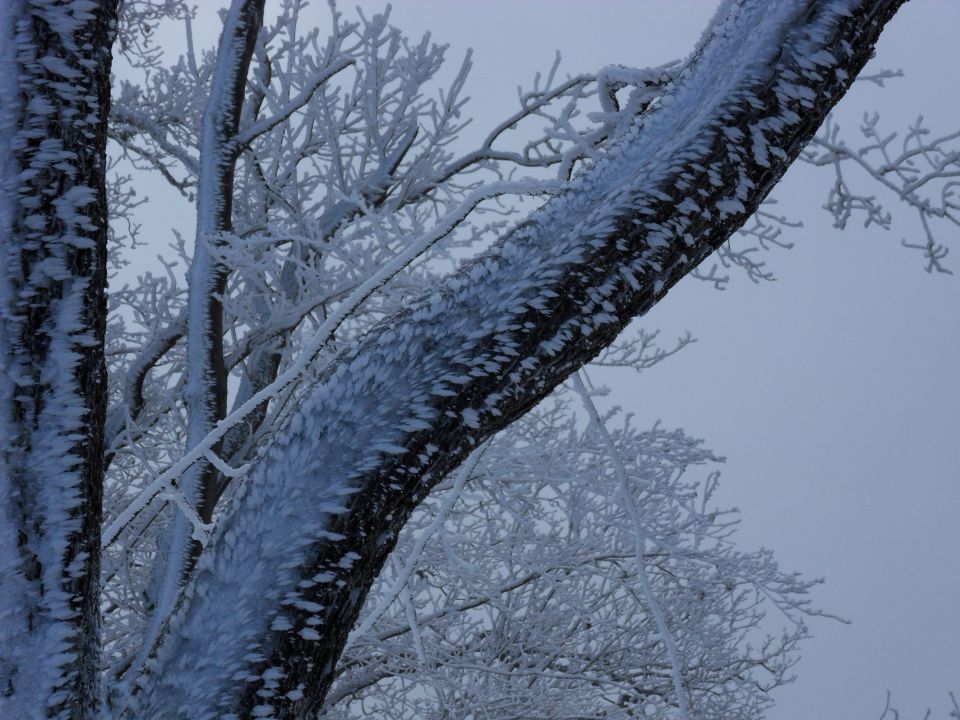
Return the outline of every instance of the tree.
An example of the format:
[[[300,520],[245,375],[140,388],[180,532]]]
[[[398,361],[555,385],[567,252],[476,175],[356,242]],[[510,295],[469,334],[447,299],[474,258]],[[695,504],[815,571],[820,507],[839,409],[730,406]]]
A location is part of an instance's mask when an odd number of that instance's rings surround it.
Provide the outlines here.
[[[392,90],[390,71],[427,72],[440,58],[428,42],[408,49],[392,30],[339,25],[322,51],[315,37],[295,35],[295,2],[274,26],[261,31],[263,3],[239,1],[230,6],[217,56],[206,63],[188,58],[155,86],[165,93],[120,96],[114,136],[126,151],[198,197],[198,225],[186,302],[172,279],[155,279],[119,296],[143,327],[115,326],[113,350],[127,372],[105,431],[110,447],[85,460],[90,474],[111,463],[117,502],[105,538],[108,551],[125,554],[107,571],[108,614],[148,623],[132,655],[121,637],[118,674],[127,678],[113,704],[116,712],[133,689],[135,714],[305,714],[322,707],[349,632],[402,527],[431,488],[496,431],[521,415],[611,342],[627,321],[648,308],[748,218],[867,60],[882,25],[899,3],[813,3],[807,8],[729,2],[686,65],[639,73],[611,67],[597,79],[605,114],[587,131],[571,125],[589,77],[537,91],[522,116],[545,110],[539,99],[568,100],[546,138],[506,157],[490,144],[458,162],[444,156],[445,141],[458,122],[457,84],[441,105],[423,105],[411,80]],[[453,231],[475,205],[498,194],[517,191],[552,196],[545,206],[478,258],[413,300],[435,268],[409,263]],[[626,515],[615,518],[636,545],[634,581],[645,586],[644,520],[625,488],[644,472],[623,461],[624,449],[658,441],[624,432],[614,437],[597,416],[591,433],[577,438],[578,448],[600,445]],[[666,701],[683,709],[693,696],[677,644],[651,593],[646,597],[660,657],[667,657]],[[467,169],[498,173],[508,163],[560,167],[562,182],[470,186]],[[35,548],[40,539],[6,536],[3,557],[25,582],[6,607],[25,608],[39,586],[16,547]],[[53,611],[35,630],[96,646],[95,618]],[[4,218],[13,227],[11,252],[36,252],[25,238],[35,215],[23,212],[37,190],[19,190]],[[164,517],[163,498],[178,508],[156,551],[110,547],[121,532],[141,535]],[[60,713],[83,716],[96,692],[32,693]],[[80,562],[96,562],[96,531],[67,527],[89,549],[49,564],[72,579]],[[43,484],[34,463],[9,453],[3,472],[29,493]],[[326,83],[359,59],[374,59],[350,95],[328,95]],[[145,561],[158,568],[153,582],[124,584],[125,597],[109,596],[110,580]],[[24,708],[23,659],[5,652],[11,707]],[[102,8],[82,25],[101,49],[109,44],[110,8]],[[41,323],[26,332],[11,322],[4,353],[14,356],[28,335],[64,334]],[[98,448],[101,427],[93,400],[80,400],[90,439],[82,449]],[[48,362],[44,349],[4,367],[18,378]],[[397,588],[415,637],[418,598],[405,585]],[[338,171],[299,177],[295,169],[318,155]],[[28,167],[21,143],[5,146],[4,169]],[[52,502],[44,498],[30,514],[59,532]],[[242,376],[230,421],[225,421],[230,368]],[[91,688],[96,673],[91,662],[69,674],[69,683]],[[710,537],[706,512],[689,514],[692,538]],[[333,136],[314,135],[313,109],[325,111]],[[10,431],[20,448],[48,451],[24,430]],[[86,587],[67,596],[96,598],[95,569],[85,570]],[[612,352],[624,362],[649,362],[628,345]],[[103,162],[84,171],[90,187],[102,187]],[[359,303],[396,276],[388,291],[360,312]],[[77,343],[85,353],[102,352],[103,335]],[[688,447],[677,468],[699,459],[681,437],[669,449]],[[205,108],[188,97],[210,78]],[[50,652],[48,641],[17,637],[17,644]],[[39,368],[23,384],[45,397]],[[217,670],[192,678],[177,661]],[[68,467],[81,454],[59,442]],[[411,118],[433,122],[428,140]],[[61,435],[77,444],[77,418]],[[43,212],[61,224],[65,215],[56,205]],[[56,257],[55,239],[43,238],[39,246]],[[38,36],[63,27],[52,22],[32,30]],[[35,39],[23,34],[17,47],[34,47]],[[310,199],[321,187],[327,194],[313,208]],[[10,528],[30,528],[11,513]],[[347,656],[362,671],[372,662]],[[394,59],[379,65],[381,47]],[[10,388],[11,406],[24,395]],[[44,88],[62,93],[45,75]],[[121,193],[113,206],[134,201]],[[80,656],[68,649],[57,662]]]

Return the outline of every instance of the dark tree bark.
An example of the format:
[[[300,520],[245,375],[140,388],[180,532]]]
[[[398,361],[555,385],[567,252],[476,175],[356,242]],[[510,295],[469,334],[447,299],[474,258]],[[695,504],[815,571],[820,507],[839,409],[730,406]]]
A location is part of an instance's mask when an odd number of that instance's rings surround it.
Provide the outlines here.
[[[190,414],[188,445],[192,445],[206,434],[225,413],[227,398],[227,372],[224,363],[222,298],[228,274],[227,268],[215,258],[214,247],[223,241],[221,234],[231,232],[235,168],[240,149],[233,141],[238,132],[250,63],[263,18],[264,0],[244,0],[232,4],[221,38],[217,63],[203,120],[197,204],[197,236],[189,278],[190,292],[187,326],[188,357],[190,364],[186,398]],[[193,470],[202,469],[194,499],[202,520],[210,522],[215,504],[216,472],[208,463],[199,463]]]
[[[5,0],[0,14],[0,111],[4,115],[0,132],[0,352],[0,716],[7,718],[87,718],[97,714],[99,661],[99,573],[104,421],[107,400],[104,358],[107,217],[105,157],[112,42],[116,27],[117,0],[94,3]]]
[[[729,4],[688,65],[629,135],[609,149],[606,157],[488,253],[469,264],[397,315],[384,321],[325,371],[299,410],[261,457],[199,562],[196,576],[159,650],[156,667],[140,679],[141,690],[130,716],[205,717],[311,717],[322,707],[338,658],[368,591],[410,513],[436,483],[482,441],[519,416],[611,342],[632,319],[646,312],[680,279],[722,244],[757,208],[871,56],[881,29],[904,0],[808,0],[804,2],[745,1]],[[216,666],[219,675],[198,681],[192,669]]]

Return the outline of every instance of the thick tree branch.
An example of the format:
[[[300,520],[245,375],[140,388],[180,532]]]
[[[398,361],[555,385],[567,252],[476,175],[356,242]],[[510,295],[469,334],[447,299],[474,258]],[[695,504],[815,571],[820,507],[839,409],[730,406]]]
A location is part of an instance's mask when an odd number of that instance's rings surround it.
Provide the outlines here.
[[[529,409],[569,375],[607,346],[632,319],[648,311],[674,284],[716,249],[753,213],[869,59],[881,29],[903,0],[745,0],[725,3],[694,55],[664,95],[597,164],[497,245],[376,328],[323,372],[307,399],[261,457],[199,563],[194,584],[172,624],[136,703],[136,715],[305,717],[321,707],[345,641],[369,589],[410,513],[436,483],[486,438]],[[194,667],[218,666],[218,679],[195,680]]]

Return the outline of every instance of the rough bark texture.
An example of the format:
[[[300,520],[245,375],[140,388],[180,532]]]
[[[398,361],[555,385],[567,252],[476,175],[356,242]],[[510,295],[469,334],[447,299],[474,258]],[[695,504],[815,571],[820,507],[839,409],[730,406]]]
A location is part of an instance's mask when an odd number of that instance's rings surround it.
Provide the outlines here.
[[[107,400],[104,358],[107,216],[105,184],[105,148],[110,85],[111,47],[116,25],[117,0],[96,3],[6,0],[0,14],[0,69],[5,119],[0,140],[2,195],[0,217],[0,445],[0,671],[0,716],[7,718],[91,718],[97,711],[99,660],[99,572],[104,420]]]
[[[175,717],[312,717],[323,705],[342,648],[370,587],[410,513],[436,483],[484,439],[515,419],[611,342],[630,321],[650,309],[679,280],[718,247],[752,214],[871,56],[881,29],[904,0],[746,0],[726,3],[693,58],[662,98],[604,160],[492,249],[371,332],[325,371],[297,414],[260,459],[198,565],[195,581],[159,652],[157,666],[142,680],[137,712]],[[220,677],[198,684],[191,668],[218,664]],[[228,605],[235,618],[223,620]]]

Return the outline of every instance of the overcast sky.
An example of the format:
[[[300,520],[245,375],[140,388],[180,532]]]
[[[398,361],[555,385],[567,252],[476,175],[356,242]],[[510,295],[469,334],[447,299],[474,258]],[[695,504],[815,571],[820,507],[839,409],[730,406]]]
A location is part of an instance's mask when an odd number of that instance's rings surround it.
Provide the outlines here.
[[[797,247],[768,257],[778,281],[756,286],[738,275],[722,294],[688,278],[641,322],[672,337],[689,329],[699,341],[646,375],[608,376],[616,401],[650,422],[659,419],[701,437],[727,460],[720,503],[743,510],[742,546],[773,548],[784,567],[828,580],[816,593],[817,605],[853,620],[850,626],[824,620],[813,623],[815,638],[806,645],[797,683],[779,692],[771,720],[879,718],[887,688],[893,691],[904,720],[919,719],[929,704],[944,718],[948,690],[960,691],[960,579],[958,519],[960,515],[960,419],[960,322],[960,250],[948,262],[958,275],[927,275],[920,253],[899,247],[900,238],[918,233],[907,215],[894,231],[855,228],[838,234],[821,208],[830,179],[827,172],[798,168],[774,191],[783,212],[804,220],[805,228],[790,235]],[[478,134],[516,107],[516,86],[550,65],[554,50],[562,50],[566,72],[592,71],[612,62],[649,67],[686,55],[717,5],[713,0],[394,0],[393,22],[415,36],[429,29],[458,59],[469,46],[476,50],[470,93]],[[922,112],[935,130],[960,128],[959,0],[912,0],[893,21],[881,42],[876,65],[904,69],[907,77],[882,90],[867,86],[847,96],[837,114],[853,132],[864,110],[879,110],[886,128],[897,131]],[[215,43],[216,27],[210,21],[197,26],[197,44]],[[954,227],[942,239],[960,244]],[[370,11],[384,4],[370,0],[359,3]],[[203,0],[203,11],[224,3]]]

